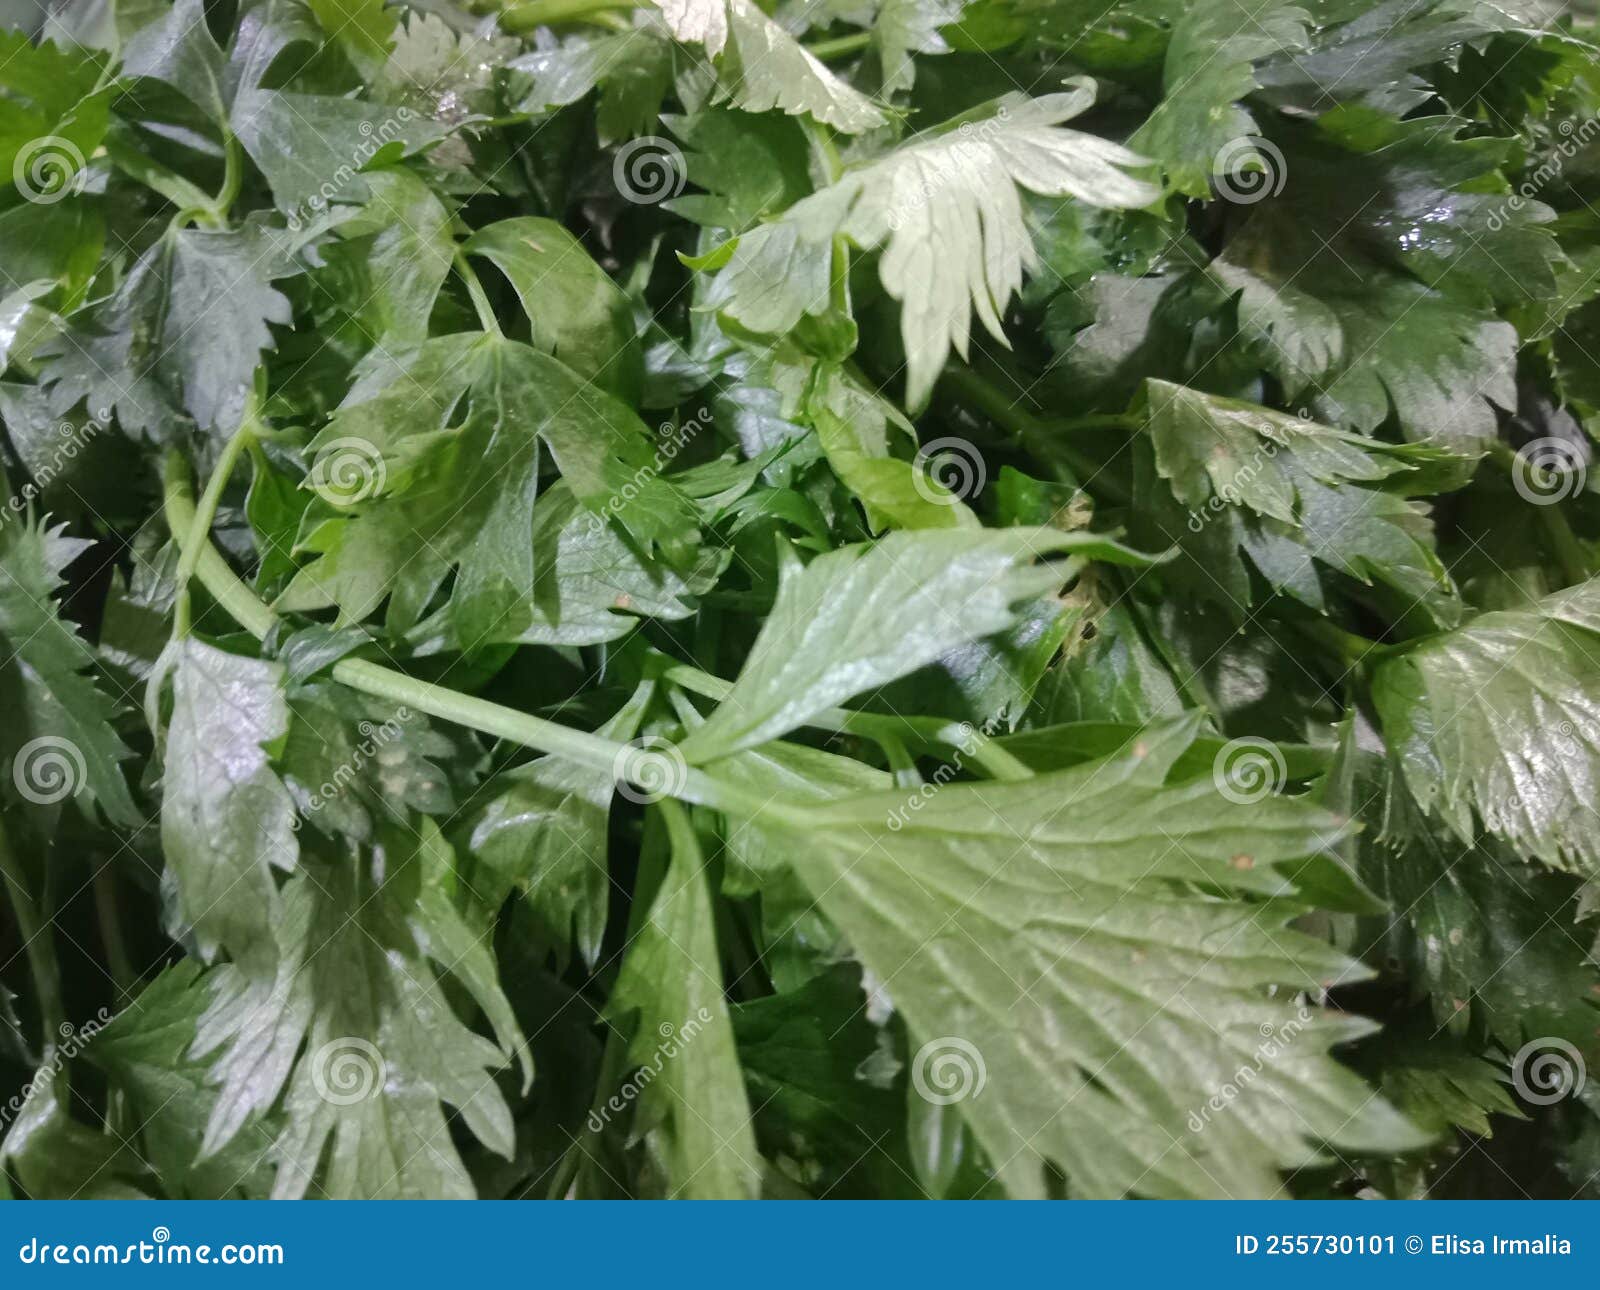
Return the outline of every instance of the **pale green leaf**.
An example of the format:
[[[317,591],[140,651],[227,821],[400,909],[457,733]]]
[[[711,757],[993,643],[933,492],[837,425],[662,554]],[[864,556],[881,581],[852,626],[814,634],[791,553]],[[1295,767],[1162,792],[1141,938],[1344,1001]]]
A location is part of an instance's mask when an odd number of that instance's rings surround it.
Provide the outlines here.
[[[884,157],[846,173],[839,182],[794,205],[782,218],[743,236],[707,299],[753,332],[776,333],[794,328],[806,314],[820,314],[829,306],[833,237],[840,232],[865,249],[884,248],[878,269],[885,287],[902,304],[901,329],[907,356],[907,404],[915,409],[924,403],[951,348],[966,356],[971,315],[975,311],[990,333],[1003,341],[1000,314],[1036,261],[1018,189],[1114,208],[1142,206],[1156,199],[1159,190],[1126,172],[1143,160],[1121,145],[1059,126],[1091,105],[1094,91],[1082,82],[1069,91],[1033,99],[1011,94],[983,113],[915,137]]]
[[[1479,826],[1525,854],[1590,877],[1600,870],[1600,830],[1596,830],[1596,803],[1600,801],[1600,580],[1591,580],[1540,600],[1532,608],[1483,614],[1456,631],[1426,639],[1377,668],[1374,695],[1383,726],[1412,794],[1427,813],[1438,816],[1466,843],[1474,841]]]
[[[640,930],[630,943],[608,1008],[619,1021],[635,1013],[638,1019],[628,1049],[629,1060],[650,1072],[649,1082],[638,1075],[640,1114],[665,1165],[668,1196],[686,1199],[749,1199],[758,1195],[761,1167],[726,999],[710,895],[699,845],[684,810],[670,803],[666,817],[671,849],[670,865]]]
[[[1324,1142],[1341,1150],[1394,1152],[1423,1139],[1327,1052],[1371,1028],[1367,1023],[1302,1004],[1280,990],[1310,990],[1358,972],[1339,952],[1283,926],[1290,909],[1245,898],[1287,888],[1276,868],[1323,849],[1337,833],[1337,821],[1304,802],[1270,797],[1243,805],[1224,796],[1211,777],[1166,784],[1167,770],[1194,732],[1190,724],[1147,734],[1125,755],[1020,782],[945,785],[915,812],[902,812],[904,791],[870,794],[788,811],[775,824],[791,841],[790,862],[904,1017],[913,1039],[912,1078],[918,1093],[954,1101],[1011,1195],[1043,1195],[1047,1165],[1063,1170],[1073,1196],[1274,1196],[1282,1171],[1324,1160]]]
[[[1034,561],[1062,553],[1139,564],[1145,559],[1098,536],[1044,529],[1013,528],[978,532],[966,529],[893,532],[876,542],[835,550],[785,574],[775,603],[733,689],[705,724],[691,732],[680,748],[690,761],[706,761],[780,737],[818,712],[852,696],[870,691],[932,662],[948,651],[1010,627],[1023,603],[1058,589],[1067,576],[1060,566]]]
[[[299,854],[292,798],[270,763],[268,748],[287,735],[289,719],[280,665],[239,657],[190,637],[171,656],[173,708],[165,749],[161,821],[162,844],[175,882],[180,917],[209,952],[221,945],[233,958],[257,962],[271,950],[274,925],[281,915],[274,871],[294,869]]]

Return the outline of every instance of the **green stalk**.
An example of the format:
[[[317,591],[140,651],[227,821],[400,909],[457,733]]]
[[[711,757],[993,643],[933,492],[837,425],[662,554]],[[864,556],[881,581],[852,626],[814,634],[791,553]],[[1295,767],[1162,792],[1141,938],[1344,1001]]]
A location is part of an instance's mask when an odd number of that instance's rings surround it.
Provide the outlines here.
[[[1567,587],[1586,581],[1592,576],[1589,555],[1572,530],[1565,514],[1556,500],[1552,499],[1545,504],[1536,505],[1539,521],[1551,554],[1556,559]],[[1489,455],[1508,475],[1514,477],[1519,467],[1519,453],[1505,441],[1496,439],[1491,445]],[[1532,470],[1540,468],[1529,462],[1526,469]]]
[[[231,618],[257,639],[264,639],[276,623],[276,617],[233,572],[207,538],[196,544],[193,575]],[[195,505],[190,495],[189,467],[181,453],[174,451],[168,454],[164,464],[165,513],[171,531],[176,535],[189,533],[196,517]]]
[[[873,741],[888,751],[891,744],[897,745],[908,739],[920,746],[939,746],[967,753],[995,779],[1012,780],[1031,778],[1033,772],[1021,761],[981,731],[969,725],[931,717],[895,717],[831,707],[811,715],[805,722],[806,726],[835,733],[847,733]],[[734,684],[687,665],[673,664],[665,668],[665,678],[690,691],[719,702],[729,696]]]
[[[821,164],[821,168],[829,185],[839,182],[844,172],[844,166],[830,130],[825,126],[811,120],[805,125],[808,139]]]
[[[1133,418],[1118,414],[1101,414],[1075,418],[1040,418],[1026,411],[991,382],[967,366],[948,369],[939,382],[957,400],[1006,431],[1026,450],[1046,461],[1054,459],[1066,464],[1087,486],[1122,504],[1131,500],[1127,489],[1107,474],[1103,465],[1068,442],[1068,436],[1083,430],[1134,429],[1138,424]]]
[[[175,576],[174,636],[181,639],[189,634],[191,623],[191,609],[189,586],[204,551],[210,548],[209,536],[222,495],[239,458],[255,441],[253,407],[248,407],[240,427],[224,447],[189,525],[181,535],[174,532],[180,543],[180,557]]]
[[[912,756],[903,741],[895,737],[884,737],[880,743],[890,768],[894,775],[896,787],[904,789],[913,789],[920,788],[924,782]]]
[[[226,228],[231,208],[242,186],[243,171],[241,146],[231,130],[225,130],[225,168],[222,186],[212,201],[210,210],[207,214],[209,223],[217,227]]]
[[[97,919],[113,982],[125,997],[132,994],[138,981],[138,975],[132,965],[118,912],[113,872],[109,861],[95,873],[92,883]]]
[[[515,34],[530,31],[537,27],[596,21],[599,16],[618,11],[627,11],[637,7],[629,0],[529,0],[529,2],[510,6],[501,13],[498,21],[502,30]]]
[[[453,266],[465,285],[483,331],[498,337],[503,335],[497,318],[479,279],[464,252],[458,249],[453,256]]]
[[[870,45],[872,36],[868,30],[857,33],[820,41],[803,46],[813,57],[823,61],[853,54],[865,49]]]
[[[1572,530],[1566,516],[1557,503],[1538,507],[1540,522],[1547,542],[1562,572],[1566,586],[1572,586],[1588,580],[1591,575],[1588,555]]]
[[[1323,648],[1349,669],[1361,667],[1369,660],[1378,660],[1396,651],[1395,647],[1348,631],[1323,618],[1293,620],[1292,626],[1305,638]]]
[[[28,890],[27,875],[11,846],[4,824],[0,820],[0,872],[29,964],[43,1029],[40,1059],[42,1064],[49,1065],[66,1020],[59,966],[53,936]],[[67,1090],[64,1076],[52,1081],[51,1087],[58,1099],[64,1101]]]
[[[618,776],[625,769],[628,745],[430,683],[363,659],[345,658],[331,668],[332,679],[351,688],[511,742]],[[195,574],[220,606],[255,637],[265,639],[278,617],[250,591],[207,541],[195,559]],[[679,767],[672,795],[686,801],[747,816],[762,812],[801,824],[803,815],[721,782],[690,766]],[[198,516],[190,494],[189,472],[180,454],[175,451],[166,458],[164,511],[172,532],[191,532]]]

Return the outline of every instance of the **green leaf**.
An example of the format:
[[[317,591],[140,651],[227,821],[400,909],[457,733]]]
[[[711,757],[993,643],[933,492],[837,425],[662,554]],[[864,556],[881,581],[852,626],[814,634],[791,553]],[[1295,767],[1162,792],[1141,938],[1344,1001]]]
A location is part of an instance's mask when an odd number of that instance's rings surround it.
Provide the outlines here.
[[[1427,994],[1433,1020],[1430,1031],[1447,1030],[1465,1040],[1476,1027],[1512,1053],[1528,1040],[1553,1036],[1587,1047],[1596,1024],[1594,993],[1600,974],[1589,960],[1589,946],[1576,928],[1578,909],[1574,880],[1525,863],[1485,837],[1466,843],[1420,812],[1369,730],[1355,719],[1343,729],[1334,762],[1318,794],[1331,808],[1350,811],[1366,824],[1356,848],[1357,865],[1364,880],[1385,897],[1395,914],[1377,948],[1403,964],[1414,994]]]
[[[72,623],[61,616],[55,599],[68,568],[92,544],[65,536],[63,529],[30,523],[13,512],[0,530],[0,640],[5,645],[0,677],[8,719],[0,739],[0,755],[9,771],[7,789],[24,799],[45,824],[55,805],[70,796],[87,812],[97,809],[113,824],[130,829],[142,820],[118,765],[129,753],[111,724],[115,706],[88,674],[95,657]]]
[[[1600,847],[1594,827],[1594,803],[1600,790],[1600,711],[1594,697],[1600,678],[1600,581],[1589,581],[1542,599],[1529,609],[1483,614],[1456,631],[1427,639],[1379,667],[1374,677],[1374,699],[1407,786],[1425,812],[1442,820],[1463,842],[1474,842],[1479,825],[1519,851],[1590,877],[1600,870]]]
[[[914,431],[896,409],[831,365],[819,365],[813,376],[806,409],[830,466],[843,484],[860,500],[874,532],[889,528],[978,528],[977,516],[937,478],[937,460],[909,462],[890,454],[887,427],[892,424],[914,439]],[[971,460],[955,462],[957,469],[973,469]]]
[[[1371,99],[1401,111],[1427,99],[1421,80],[1406,73],[1453,59],[1463,46],[1493,32],[1505,31],[1536,22],[1534,7],[1511,0],[1382,0],[1374,5],[1338,6],[1323,16],[1325,27],[1304,51],[1286,51],[1257,75],[1274,99],[1320,111],[1337,102]]]
[[[702,45],[716,67],[716,101],[729,101],[745,112],[758,113],[778,109],[790,115],[809,114],[819,122],[852,135],[886,124],[886,115],[865,96],[842,81],[751,0],[655,0],[676,40]]]
[[[1141,633],[1138,620],[1128,605],[1113,605],[1094,618],[1094,632],[1080,649],[1072,651],[1044,681],[1040,696],[1044,720],[1051,724],[1092,721],[1144,724],[1178,716],[1185,707],[1169,667]]]
[[[273,871],[295,869],[299,851],[292,798],[269,761],[269,748],[287,735],[289,720],[280,665],[239,657],[190,638],[177,646],[171,656],[173,708],[165,749],[161,822],[162,843],[176,884],[179,915],[209,956],[220,946],[236,959],[257,963],[271,951],[274,926],[282,916]]]
[[[217,1090],[209,1084],[206,1065],[189,1053],[209,996],[205,978],[194,960],[186,960],[166,969],[95,1036],[85,1055],[129,1096],[136,1111],[140,1149],[173,1195],[180,1197],[237,1196],[262,1200],[270,1189],[272,1132],[261,1125],[237,1138],[222,1151],[201,1158],[202,1133],[217,1101]]]
[[[385,0],[308,0],[309,7],[323,29],[344,48],[357,68],[369,76],[386,61],[393,41],[397,20],[393,10],[386,9]]]
[[[590,36],[573,36],[510,60],[506,66],[527,76],[532,83],[517,105],[520,111],[538,115],[579,101],[598,87],[600,91],[597,121],[600,142],[610,145],[652,132],[673,79],[672,47],[664,32],[654,25],[640,25],[623,32]]]
[[[499,70],[517,51],[517,42],[508,38],[454,30],[436,13],[411,13],[402,24],[392,27],[394,50],[373,80],[371,99],[411,108],[420,115],[457,125],[471,115],[494,115],[499,109]],[[440,157],[451,151],[451,163],[466,151],[457,141],[440,148]]]
[[[692,731],[679,747],[690,762],[708,761],[782,736],[825,708],[917,670],[959,646],[1003,630],[1017,620],[1017,605],[1057,589],[1066,576],[1060,566],[1034,560],[1064,553],[1142,564],[1143,558],[1099,536],[1020,528],[977,532],[964,529],[891,533],[875,543],[839,549],[784,573],[776,601],[734,687],[705,724]]]
[[[450,133],[450,126],[422,117],[416,110],[329,96],[275,90],[243,89],[233,104],[230,121],[234,134],[270,184],[278,209],[303,220],[334,202],[359,203],[371,196],[362,172],[367,165],[390,163],[424,150]]]
[[[103,140],[108,124],[108,93],[98,92],[100,61],[94,54],[45,42],[35,45],[23,31],[0,30],[0,164],[23,199],[50,207],[82,189],[88,177],[83,167]]]
[[[429,318],[450,270],[455,248],[449,213],[425,182],[401,167],[368,172],[363,179],[372,196],[356,215],[340,222],[337,231],[344,244],[326,248],[327,259],[349,267],[348,297],[358,303],[352,313],[374,341],[419,342],[427,338]]]
[[[737,1005],[732,1011],[740,1058],[756,1109],[758,1139],[765,1149],[792,1155],[799,1151],[826,1170],[814,1191],[830,1195],[860,1194],[853,1185],[862,1174],[869,1176],[873,1194],[910,1192],[896,1148],[899,1131],[882,1132],[903,1113],[895,1093],[871,1076],[873,1058],[880,1056],[881,1030],[864,1016],[861,970],[852,964],[838,964],[796,989]]]
[[[308,481],[334,512],[312,515],[301,543],[318,557],[299,571],[279,602],[295,611],[338,605],[343,621],[360,621],[389,596],[388,624],[397,632],[413,627],[452,567],[460,569],[451,602],[453,631],[469,648],[521,630],[527,605],[535,603],[534,508],[543,443],[577,499],[597,517],[611,513],[639,540],[677,542],[685,535],[686,506],[656,472],[645,428],[629,409],[546,354],[496,336],[462,333],[371,356],[336,416],[311,444],[315,459]],[[619,506],[626,488],[634,500]]]
[[[797,121],[778,115],[751,116],[727,109],[708,108],[691,115],[667,115],[661,119],[684,144],[684,163],[687,180],[708,191],[672,197],[666,208],[707,227],[740,232],[780,212],[812,191],[804,130]]]
[[[973,310],[995,338],[1003,340],[999,314],[1035,261],[1017,188],[1110,208],[1143,206],[1157,197],[1157,189],[1125,172],[1142,160],[1124,147],[1058,126],[1092,103],[1094,90],[1080,83],[1070,91],[1031,100],[1015,94],[999,101],[988,115],[974,115],[918,137],[790,208],[782,218],[742,237],[729,263],[717,276],[707,301],[755,333],[778,333],[794,328],[806,314],[821,314],[829,303],[833,236],[840,232],[865,249],[884,248],[879,271],[886,291],[902,303],[901,330],[908,360],[907,405],[918,409],[925,401],[951,347],[965,357]]]
[[[664,1167],[667,1196],[686,1199],[749,1199],[759,1193],[761,1166],[751,1126],[751,1115],[728,1009],[714,930],[712,905],[699,844],[683,810],[670,802],[664,812],[671,845],[671,863],[640,929],[629,944],[608,1011],[617,1020],[636,1013],[637,1023],[627,1050],[629,1060],[652,1073],[648,1085],[639,1074],[640,1131],[647,1131]]]
[[[1459,620],[1462,605],[1435,548],[1430,518],[1422,505],[1384,490],[1384,482],[1411,469],[1402,450],[1241,401],[1215,397],[1159,381],[1149,381],[1146,394],[1155,469],[1180,507],[1162,515],[1160,499],[1152,498],[1152,545],[1163,540],[1182,546],[1198,567],[1197,589],[1240,609],[1255,600],[1241,552],[1270,585],[1325,613],[1327,598],[1312,563],[1335,569],[1362,584],[1384,583],[1399,593],[1402,611],[1420,605],[1446,626]]]
[[[30,284],[44,279],[62,284],[64,299],[74,302],[80,298],[99,262],[104,235],[103,220],[84,199],[68,198],[53,204],[28,203],[0,214],[0,279],[8,293],[24,289]]]
[[[965,0],[881,0],[870,28],[882,69],[884,92],[888,94],[912,89],[915,79],[915,54],[944,54],[951,48],[939,29],[960,21]]]
[[[163,20],[143,28],[129,40],[123,54],[123,71],[126,76],[164,81],[221,126],[226,120],[229,100],[224,83],[224,57],[207,24],[204,0],[176,0]]]
[[[421,713],[372,700],[338,685],[316,682],[295,687],[288,696],[291,718],[278,763],[301,817],[326,835],[344,834],[360,842],[372,841],[377,826],[407,819],[410,811],[449,817],[456,809],[447,770],[443,769],[459,751],[454,742],[432,729]]]
[[[615,527],[582,506],[562,480],[547,489],[533,510],[534,583],[530,599],[509,609],[487,632],[481,643],[514,642],[555,646],[591,645],[622,639],[634,633],[645,619],[677,621],[693,614],[699,597],[712,589],[728,562],[729,552],[717,547],[699,548],[684,569],[649,561]],[[424,625],[417,638],[433,643]]]
[[[1193,736],[1193,722],[1148,733],[1129,754],[1016,783],[948,784],[908,812],[902,790],[871,794],[791,811],[782,823],[794,868],[904,1016],[916,1046],[911,1079],[922,1096],[956,1102],[1007,1190],[1015,1196],[1042,1196],[1047,1163],[1063,1169],[1074,1196],[1250,1196],[1276,1193],[1279,1171],[1313,1163],[1324,1141],[1342,1149],[1394,1151],[1421,1139],[1326,1051],[1370,1029],[1369,1025],[1267,994],[1268,985],[1305,989],[1359,972],[1339,952],[1282,926],[1293,906],[1244,899],[1288,890],[1276,868],[1325,848],[1337,833],[1337,821],[1304,802],[1268,796],[1245,805],[1225,797],[1211,777],[1166,784],[1168,768]]]
[[[1382,1059],[1380,1086],[1384,1095],[1417,1126],[1438,1135],[1458,1127],[1478,1137],[1493,1137],[1490,1115],[1524,1118],[1506,1085],[1507,1078],[1504,1065],[1412,1026],[1410,1032],[1386,1037],[1379,1043]]]
[[[455,967],[461,955],[451,936],[441,936],[419,898],[424,858],[395,845],[382,880],[355,871],[348,862],[310,867],[285,887],[276,929],[279,952],[277,970],[256,976],[229,965],[213,972],[213,1000],[199,1027],[193,1054],[210,1056],[219,1099],[205,1132],[205,1152],[215,1152],[282,1097],[284,1126],[273,1151],[279,1164],[272,1194],[281,1199],[313,1194],[333,1198],[471,1198],[475,1189],[457,1153],[440,1102],[450,1102],[477,1140],[505,1157],[513,1150],[511,1114],[488,1072],[506,1062],[501,1049],[465,1027],[455,1016],[426,958],[449,955],[445,966],[470,984],[474,966]]]
[[[501,774],[485,786],[486,805],[473,821],[469,844],[474,855],[525,893],[538,924],[563,961],[574,947],[590,968],[598,960],[612,886],[608,868],[608,817],[614,789],[613,775],[560,758],[541,757]],[[625,742],[634,738],[649,691],[641,691],[598,731],[605,737]]]
[[[1558,249],[1544,225],[1551,213],[1536,201],[1509,202],[1494,174],[1504,150],[1494,139],[1456,139],[1458,122],[1426,118],[1404,122],[1348,110],[1325,118],[1316,132],[1298,136],[1293,178],[1283,179],[1284,196],[1262,204],[1209,268],[1213,278],[1238,297],[1239,326],[1294,402],[1305,400],[1322,419],[1370,433],[1394,414],[1407,438],[1438,440],[1465,451],[1481,451],[1496,429],[1495,407],[1514,408],[1516,330],[1493,312],[1497,302],[1533,303],[1555,293]]]
[[[1311,19],[1304,9],[1283,0],[1246,0],[1241,5],[1191,7],[1178,22],[1168,46],[1163,74],[1167,95],[1129,141],[1132,148],[1164,163],[1177,190],[1194,197],[1208,197],[1221,161],[1226,179],[1248,168],[1271,169],[1272,163],[1251,141],[1259,132],[1253,115],[1238,103],[1258,88],[1253,64],[1270,56],[1304,48]]]
[[[23,1197],[42,1200],[120,1200],[148,1198],[140,1184],[146,1183],[137,1154],[118,1137],[74,1120],[53,1092],[46,1091],[27,1098],[0,1144],[0,1162],[17,1178]],[[42,1069],[34,1075],[41,1087],[48,1089],[51,1080]]]
[[[170,439],[183,415],[224,437],[237,428],[261,353],[275,343],[269,325],[291,322],[289,302],[272,282],[301,273],[301,239],[257,219],[234,230],[172,228],[137,261],[113,293],[74,314],[59,337],[39,347],[44,378],[61,408],[85,399],[91,408],[115,408],[119,423],[128,431],[160,441]]]
[[[637,401],[643,373],[630,301],[570,232],[552,220],[523,217],[500,221],[478,230],[462,247],[466,254],[487,257],[510,281],[529,320],[533,346],[554,355],[575,372],[628,402]]]

